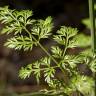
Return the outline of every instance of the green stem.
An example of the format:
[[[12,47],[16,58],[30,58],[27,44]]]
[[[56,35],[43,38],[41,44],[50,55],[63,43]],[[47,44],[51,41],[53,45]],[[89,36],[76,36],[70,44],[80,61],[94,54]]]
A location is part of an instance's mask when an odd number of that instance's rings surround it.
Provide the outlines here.
[[[16,96],[59,96],[62,92],[64,96],[68,96],[68,95],[64,93],[64,88],[63,90],[59,89],[61,90],[52,90],[45,92],[35,92],[29,93],[18,95]]]
[[[96,37],[95,26],[95,21],[94,8],[94,0],[89,0],[89,14],[90,18],[91,28],[90,27],[91,31],[91,35],[92,45],[91,45],[93,53],[94,55],[96,52],[96,43],[95,45],[96,41]],[[95,74],[95,83],[96,85],[96,72]],[[96,86],[95,86],[95,90],[94,90],[96,93]]]
[[[35,39],[33,40],[36,41],[42,50],[53,60],[56,65],[60,68],[63,73],[65,73],[63,69],[59,66],[58,62],[55,60],[53,56],[51,56],[49,52],[42,46],[34,36],[30,34],[29,30],[27,30],[25,26],[22,26],[28,34],[30,38],[31,38]],[[17,22],[19,23],[19,20],[18,22],[17,18],[14,17],[11,13],[12,12],[9,12],[11,17]]]
[[[53,67],[45,68],[41,68],[40,71],[42,71],[46,70],[50,68],[50,69],[53,68],[54,69],[59,67],[57,66],[51,66]],[[39,69],[37,69],[32,69],[32,71],[35,71]]]
[[[91,40],[92,43],[91,48],[92,46],[93,55],[95,52],[96,46],[95,42],[96,44],[96,39],[95,26],[95,21],[94,8],[94,0],[89,0],[89,14],[90,18],[91,28],[90,27],[91,31],[91,38],[92,42]]]
[[[40,47],[51,59],[57,64],[59,63],[48,53],[48,52],[37,40],[32,34],[31,36],[34,40],[35,41],[37,42]],[[24,28],[26,32],[30,35],[30,32],[25,28]]]
[[[49,52],[41,45],[33,35],[31,35],[34,40],[35,41],[36,41],[42,50],[53,60],[56,65],[60,68],[63,73],[65,73],[63,69],[59,66],[58,62],[55,60],[53,56],[51,56]],[[27,33],[29,33],[29,31],[25,28],[24,28]]]
[[[62,55],[64,57],[66,53],[68,45],[68,41],[69,39],[67,35],[66,37],[65,44],[65,48]]]
[[[23,26],[23,27],[28,34],[30,38],[31,36],[38,44],[45,53],[57,64],[59,63],[47,52],[47,51],[36,39],[33,35],[32,36],[28,30],[27,30],[25,26]],[[10,12],[10,15],[15,21],[20,22],[13,16]]]

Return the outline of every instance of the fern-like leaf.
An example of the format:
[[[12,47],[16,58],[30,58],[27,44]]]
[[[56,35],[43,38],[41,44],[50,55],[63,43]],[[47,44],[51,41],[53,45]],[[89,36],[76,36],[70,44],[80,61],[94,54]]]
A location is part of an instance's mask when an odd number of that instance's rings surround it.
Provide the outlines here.
[[[38,85],[39,83],[40,73],[41,69],[40,71],[41,67],[40,69],[40,62],[36,61],[38,62],[35,62],[33,65],[33,69],[36,70],[32,73],[35,75]]]
[[[10,47],[8,48],[13,48],[17,50],[19,50],[24,49],[25,51],[28,50],[32,50],[33,44],[32,38],[31,40],[30,38],[25,36],[26,37],[22,36],[17,36],[19,37],[16,36],[8,40],[5,44],[5,46]]]
[[[55,47],[56,46],[52,47],[51,51],[52,51],[54,57],[57,58],[62,58],[62,53],[63,53],[61,49],[57,46]]]
[[[24,67],[21,68],[19,72],[19,77],[22,79],[24,79],[30,76],[32,72],[32,64],[28,64],[30,65],[26,65],[28,66],[24,68]]]
[[[31,29],[33,35],[37,35],[39,40],[43,38],[48,38],[48,36],[52,34],[51,33],[53,27],[52,18],[50,17],[48,17],[44,20],[40,20],[36,21],[39,23],[35,24],[37,25]]]

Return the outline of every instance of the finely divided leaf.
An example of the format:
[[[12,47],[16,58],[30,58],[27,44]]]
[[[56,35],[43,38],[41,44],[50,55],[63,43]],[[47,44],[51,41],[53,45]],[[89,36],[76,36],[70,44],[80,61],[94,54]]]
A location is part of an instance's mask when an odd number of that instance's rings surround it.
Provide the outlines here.
[[[28,50],[32,50],[33,44],[32,38],[31,40],[30,38],[25,36],[26,37],[22,36],[20,36],[16,37],[18,36],[14,37],[10,39],[7,39],[9,40],[5,43],[5,47],[6,46],[10,48],[13,48],[17,50],[18,49],[19,50],[24,49],[25,51]]]
[[[51,49],[52,52],[54,57],[57,58],[62,58],[62,53],[63,53],[61,49],[57,46],[53,46]]]
[[[21,68],[19,72],[19,77],[22,79],[24,79],[30,76],[32,72],[32,65],[30,64],[28,65],[26,65],[28,66],[24,68],[24,67]]]
[[[44,20],[38,20],[36,26],[33,26],[31,30],[33,35],[37,35],[39,40],[43,38],[48,38],[48,36],[52,34],[51,33],[53,26],[52,19],[53,18],[49,17]]]

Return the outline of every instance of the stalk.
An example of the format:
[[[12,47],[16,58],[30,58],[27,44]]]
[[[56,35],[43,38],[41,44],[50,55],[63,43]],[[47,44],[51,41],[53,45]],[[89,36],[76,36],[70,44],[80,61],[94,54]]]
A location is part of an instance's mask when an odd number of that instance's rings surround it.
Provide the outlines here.
[[[95,21],[94,8],[94,0],[89,0],[89,13],[91,26],[90,31],[91,29],[91,43],[92,41],[91,45],[93,53],[94,55],[96,48],[96,43],[95,45],[96,39],[95,26]]]
[[[65,73],[63,69],[59,66],[57,61],[55,60],[53,56],[51,56],[51,54],[38,42],[34,36],[30,35],[29,29],[28,31],[25,26],[22,26],[28,34],[30,38],[31,38],[35,39],[33,40],[36,41],[41,49],[53,60],[56,65],[60,68],[63,73]],[[11,17],[17,22],[20,22],[17,20],[18,19],[14,17],[11,13],[12,12],[9,12]]]
[[[91,45],[93,54],[96,54],[96,43],[95,45],[96,41],[96,37],[95,26],[95,21],[94,8],[94,0],[89,0],[89,13],[91,26],[90,31],[91,29],[91,41],[92,39],[91,43],[93,43]],[[96,72],[95,75],[95,90],[94,90],[96,93]],[[95,95],[96,95],[96,94],[95,93]]]

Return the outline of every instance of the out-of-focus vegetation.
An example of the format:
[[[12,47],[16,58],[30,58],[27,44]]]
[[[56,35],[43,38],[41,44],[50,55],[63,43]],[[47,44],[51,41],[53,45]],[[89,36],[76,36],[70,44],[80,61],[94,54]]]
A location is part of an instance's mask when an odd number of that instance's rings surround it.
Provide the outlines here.
[[[91,28],[90,19],[88,18],[86,18],[82,20],[82,22],[89,30]],[[96,5],[95,3],[94,8],[94,9],[96,13]],[[95,18],[95,22],[96,24],[96,20]],[[95,14],[95,15],[96,15],[96,14]]]

